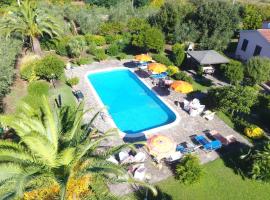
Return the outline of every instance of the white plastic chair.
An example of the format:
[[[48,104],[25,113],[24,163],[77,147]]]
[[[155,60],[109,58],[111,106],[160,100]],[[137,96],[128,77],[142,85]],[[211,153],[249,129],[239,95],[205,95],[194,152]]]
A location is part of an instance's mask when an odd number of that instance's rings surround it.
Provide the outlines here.
[[[119,153],[119,158],[120,162],[122,162],[128,158],[129,156],[128,152],[122,151],[120,152]]]
[[[139,166],[134,173],[134,179],[141,181],[144,181],[146,173],[146,169],[144,165],[145,164],[143,164]]]
[[[189,101],[185,100],[184,100],[183,104],[184,102],[184,109],[185,111],[189,111],[190,110]]]
[[[134,157],[134,162],[144,162],[146,159],[146,154],[142,152],[138,152]]]

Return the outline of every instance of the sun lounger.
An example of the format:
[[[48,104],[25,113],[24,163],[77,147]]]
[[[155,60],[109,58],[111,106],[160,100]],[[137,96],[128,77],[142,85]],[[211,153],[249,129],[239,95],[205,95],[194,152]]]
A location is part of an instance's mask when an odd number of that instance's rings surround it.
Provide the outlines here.
[[[144,162],[146,159],[146,154],[142,152],[138,152],[134,157],[134,162]]]
[[[107,159],[106,160],[115,164],[119,164],[119,163],[114,156],[111,156]]]
[[[211,110],[207,110],[203,112],[203,116],[202,117],[208,120],[213,120],[214,118],[215,112],[209,111]]]
[[[211,141],[211,142],[207,140],[204,136],[200,135],[196,136],[194,138],[197,142],[203,146],[204,150],[210,151],[212,150],[216,150],[222,147],[222,145],[221,141],[217,140]]]
[[[166,162],[173,163],[179,161],[183,156],[183,154],[181,152],[177,151],[173,153],[172,154],[164,160],[168,161]]]
[[[129,156],[128,152],[124,151],[119,152],[119,153],[118,157],[119,155],[119,160],[121,163],[129,157]]]
[[[179,151],[183,154],[190,153],[194,151],[195,150],[195,146],[190,144],[186,142],[180,144],[178,144],[176,148],[176,151]]]
[[[167,77],[168,73],[167,72],[163,72],[159,74],[153,74],[149,77],[151,78],[156,79],[162,79],[166,77]]]
[[[141,165],[135,170],[134,175],[134,179],[141,181],[144,181],[146,173],[146,169],[144,165]]]
[[[215,130],[213,130],[208,133],[214,138],[220,141],[222,141],[220,142],[224,145],[227,145],[231,143],[236,141],[236,138],[232,135],[226,136],[226,137],[222,135],[217,131]]]

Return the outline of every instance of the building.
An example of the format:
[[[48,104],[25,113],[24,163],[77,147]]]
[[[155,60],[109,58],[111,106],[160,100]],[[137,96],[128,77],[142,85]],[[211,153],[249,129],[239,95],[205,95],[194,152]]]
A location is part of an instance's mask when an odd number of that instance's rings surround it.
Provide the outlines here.
[[[269,57],[270,59],[270,22],[265,22],[264,21],[263,26],[264,29],[252,30],[246,30],[240,31],[240,37],[235,55],[237,59],[238,58],[244,61],[248,61],[251,57],[256,56]]]

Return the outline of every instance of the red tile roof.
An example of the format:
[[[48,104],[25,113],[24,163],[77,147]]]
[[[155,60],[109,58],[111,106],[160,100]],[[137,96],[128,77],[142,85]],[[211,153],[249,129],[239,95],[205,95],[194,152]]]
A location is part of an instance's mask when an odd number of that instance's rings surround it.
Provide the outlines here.
[[[269,43],[270,41],[270,29],[258,29],[258,31]]]

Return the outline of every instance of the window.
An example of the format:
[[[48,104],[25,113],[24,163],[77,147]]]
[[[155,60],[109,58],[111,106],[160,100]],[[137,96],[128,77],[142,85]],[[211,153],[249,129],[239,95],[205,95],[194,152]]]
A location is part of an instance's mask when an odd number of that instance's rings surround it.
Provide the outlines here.
[[[246,49],[248,45],[248,40],[246,39],[244,39],[242,45],[241,50],[246,51]]]
[[[270,29],[270,23],[268,23],[267,26],[268,29]]]
[[[253,56],[259,56],[261,52],[262,48],[261,46],[256,45]]]

